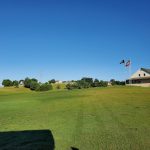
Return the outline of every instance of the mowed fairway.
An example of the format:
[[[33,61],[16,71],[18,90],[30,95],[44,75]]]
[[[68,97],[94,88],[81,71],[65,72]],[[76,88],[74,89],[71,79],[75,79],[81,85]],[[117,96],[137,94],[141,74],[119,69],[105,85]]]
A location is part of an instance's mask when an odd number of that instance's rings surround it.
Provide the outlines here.
[[[71,146],[77,147],[81,150],[149,150],[150,148],[150,88],[130,87],[109,87],[107,88],[98,88],[78,90],[73,90],[69,91],[65,90],[56,90],[48,92],[33,92],[22,88],[0,89],[0,131],[11,131],[49,129],[51,130],[54,137],[56,150],[69,150]]]

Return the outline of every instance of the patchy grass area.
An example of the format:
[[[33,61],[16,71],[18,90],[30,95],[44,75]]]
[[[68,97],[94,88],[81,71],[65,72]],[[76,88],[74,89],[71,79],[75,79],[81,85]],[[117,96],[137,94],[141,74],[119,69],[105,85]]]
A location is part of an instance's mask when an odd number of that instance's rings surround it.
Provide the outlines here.
[[[17,88],[15,87],[3,87],[5,88],[0,87],[0,95],[3,94],[1,95],[8,94],[6,95],[13,94],[21,93],[25,93],[28,92],[26,93],[32,92],[30,89],[22,87]]]
[[[60,89],[65,89],[66,88],[66,84],[64,83],[54,83],[56,84],[52,84],[53,88],[53,90]],[[58,87],[59,87],[59,88],[58,89]]]
[[[33,92],[27,89],[21,88],[0,88],[0,131],[38,130],[49,129],[52,131],[55,141],[56,150],[68,150],[72,146],[79,148],[81,150],[105,150],[109,149],[114,150],[149,150],[150,148],[150,100],[150,88],[130,87],[110,87],[106,88],[97,88],[78,90],[66,91],[68,90],[55,90],[48,92]]]

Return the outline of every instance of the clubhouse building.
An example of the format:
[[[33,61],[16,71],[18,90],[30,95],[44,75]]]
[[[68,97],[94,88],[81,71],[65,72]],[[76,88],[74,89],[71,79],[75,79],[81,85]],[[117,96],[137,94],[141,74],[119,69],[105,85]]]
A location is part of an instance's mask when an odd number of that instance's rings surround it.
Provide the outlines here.
[[[150,69],[142,68],[141,68],[135,72],[130,78],[126,80],[126,85],[135,86],[137,86],[150,87]]]

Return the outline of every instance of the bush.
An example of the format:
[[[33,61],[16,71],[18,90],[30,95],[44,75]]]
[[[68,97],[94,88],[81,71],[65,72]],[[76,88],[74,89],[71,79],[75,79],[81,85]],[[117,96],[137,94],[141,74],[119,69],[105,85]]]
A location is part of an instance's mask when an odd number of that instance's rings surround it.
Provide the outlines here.
[[[34,78],[31,79],[27,77],[26,79],[25,77],[24,83],[24,87],[29,88],[30,88],[31,84],[31,82],[35,82],[38,83],[38,80]]]
[[[13,80],[13,87],[14,85],[17,89],[19,87],[19,83],[16,79],[14,82]]]
[[[68,90],[77,89],[87,88],[94,87],[107,87],[108,85],[109,84],[105,81],[101,81],[103,80],[100,81],[97,79],[94,80],[94,83],[92,78],[82,78],[82,79],[77,81],[73,83],[68,83],[66,86],[66,87]]]
[[[26,78],[25,77],[24,83],[24,87],[29,88],[30,88],[31,80],[32,79]]]
[[[81,83],[83,87],[87,88],[92,86],[93,84],[93,78],[85,77],[81,79],[82,80],[79,80],[83,82]]]
[[[100,83],[98,79],[95,79],[93,85],[93,87],[99,87],[100,85]]]
[[[35,90],[39,89],[40,85],[40,84],[35,81],[32,81],[30,84],[30,88],[31,90]]]
[[[100,80],[102,81],[99,82],[99,86],[102,87],[107,87],[108,86],[108,82]]]
[[[45,91],[52,90],[52,85],[51,84],[43,83],[45,84],[41,84],[36,90],[37,91]]]
[[[72,84],[68,83],[66,86],[66,87],[68,90],[72,90],[73,88],[72,89]]]
[[[61,85],[59,84],[57,84],[56,87],[56,89],[61,89]]]
[[[2,81],[2,85],[5,87],[13,86],[13,82],[11,80],[7,79],[6,79]]]
[[[125,85],[125,81],[116,81],[113,79],[110,80],[110,81],[112,85]]]
[[[125,85],[125,82],[123,81],[115,81],[115,85]]]
[[[84,80],[78,80],[77,83],[77,88],[79,89],[83,88],[87,88],[91,87],[91,84],[88,82]]]

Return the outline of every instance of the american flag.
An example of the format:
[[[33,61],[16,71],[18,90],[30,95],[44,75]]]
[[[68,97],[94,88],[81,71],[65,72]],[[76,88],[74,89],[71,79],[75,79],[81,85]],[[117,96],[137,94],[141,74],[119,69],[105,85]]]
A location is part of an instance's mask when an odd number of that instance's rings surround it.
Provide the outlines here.
[[[128,60],[125,65],[127,67],[131,65],[131,61],[129,60]]]

